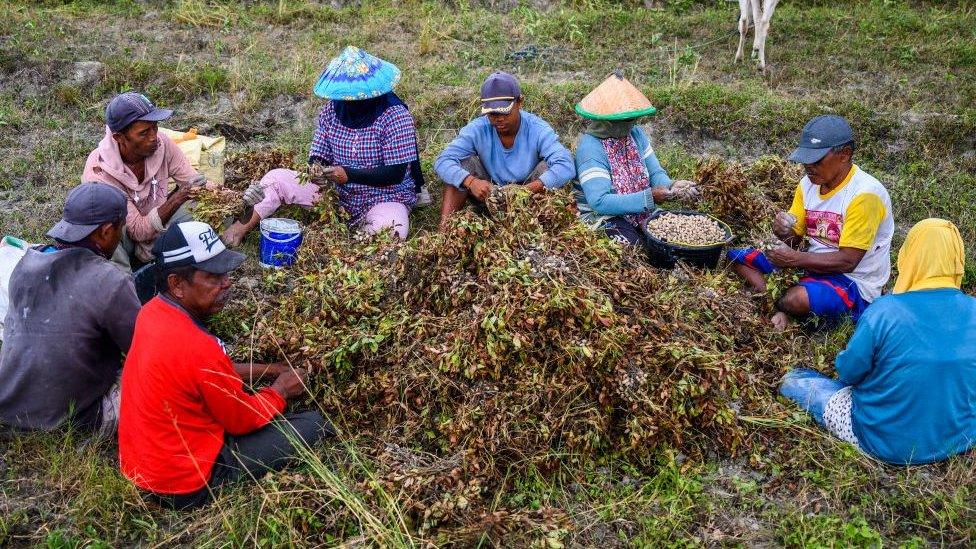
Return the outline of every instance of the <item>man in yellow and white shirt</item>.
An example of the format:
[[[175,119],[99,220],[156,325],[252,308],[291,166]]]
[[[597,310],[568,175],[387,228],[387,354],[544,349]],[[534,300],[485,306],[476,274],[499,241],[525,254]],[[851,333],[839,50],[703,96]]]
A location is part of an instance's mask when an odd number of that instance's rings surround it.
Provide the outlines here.
[[[785,244],[763,254],[755,249],[730,250],[729,257],[734,263],[734,270],[742,276],[758,291],[765,291],[764,275],[778,268],[801,268],[805,275],[776,302],[779,311],[772,319],[776,327],[785,327],[788,317],[804,318],[811,314],[834,321],[848,314],[856,321],[865,308],[880,294],[890,275],[890,248],[894,225],[888,192],[879,181],[852,163],[854,136],[850,125],[841,116],[825,115],[812,119],[803,129],[800,145],[790,156],[791,160],[803,164],[806,174],[797,187],[789,213],[778,214],[772,230]]]

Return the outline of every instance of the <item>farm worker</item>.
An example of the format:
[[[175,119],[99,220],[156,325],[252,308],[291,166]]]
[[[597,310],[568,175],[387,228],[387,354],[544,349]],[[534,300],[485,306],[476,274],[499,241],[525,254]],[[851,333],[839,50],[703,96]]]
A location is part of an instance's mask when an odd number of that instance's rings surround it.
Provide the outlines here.
[[[118,380],[123,356],[129,349],[137,314],[140,308],[131,277],[108,261],[122,236],[126,214],[126,196],[115,187],[102,183],[83,183],[68,192],[62,219],[46,233],[54,243],[29,249],[13,271],[9,286],[10,305],[5,321],[4,339],[0,355],[0,423],[22,429],[53,429],[64,427],[106,435],[114,435],[119,401]]]
[[[642,228],[659,202],[673,198],[694,198],[698,194],[696,183],[686,180],[672,181],[658,160],[644,129],[636,125],[638,118],[654,114],[656,110],[645,95],[618,72],[611,75],[574,107],[579,115],[589,120],[588,127],[580,138],[576,150],[576,168],[579,181],[574,187],[580,218],[594,229],[602,229],[612,238],[624,244],[637,245],[644,243]]]
[[[780,268],[800,269],[804,273],[798,284],[788,289],[776,304],[778,311],[772,318],[773,324],[782,330],[788,322],[788,317],[805,318],[812,314],[831,323],[849,315],[856,322],[867,306],[879,296],[890,275],[890,249],[894,226],[891,203],[887,190],[879,181],[852,163],[855,141],[853,130],[843,117],[823,114],[810,120],[803,129],[799,146],[790,156],[790,160],[803,164],[806,174],[797,186],[790,211],[777,214],[773,224],[773,233],[785,243],[765,253],[752,249],[730,250],[728,254],[735,270],[757,291],[764,292],[766,287],[763,275]]]
[[[402,74],[396,66],[350,45],[329,62],[314,89],[315,94],[328,100],[321,110],[311,144],[309,156],[310,169],[314,179],[329,181],[335,185],[340,205],[349,214],[349,223],[370,234],[391,228],[400,238],[406,238],[409,228],[409,212],[419,201],[429,203],[430,199],[424,183],[419,161],[416,129],[413,117],[404,103],[393,91]]]
[[[152,246],[158,235],[169,225],[192,219],[186,207],[193,194],[192,190],[207,183],[204,177],[193,169],[185,155],[171,139],[158,132],[158,122],[172,117],[173,111],[157,107],[141,93],[127,92],[118,95],[109,102],[105,115],[105,134],[98,146],[87,158],[82,179],[103,181],[121,189],[128,198],[128,212],[126,226],[121,243],[112,260],[133,271],[153,261]],[[297,187],[297,181],[281,180],[269,174],[260,182],[252,183],[243,196],[245,203],[254,206],[255,212],[270,213],[267,204],[293,203],[306,206],[313,205],[313,190]],[[248,225],[236,222],[225,231],[224,238],[228,245],[236,246],[256,223],[252,219]],[[176,182],[175,190],[168,192],[170,179]]]
[[[557,135],[550,125],[536,115],[521,109],[524,100],[518,80],[511,74],[499,71],[488,76],[481,87],[480,98],[482,115],[468,123],[437,158],[433,168],[445,183],[440,222],[442,230],[451,216],[470,199],[481,208],[494,187],[512,184],[524,185],[534,194],[561,187],[576,175],[571,153],[561,144]]]
[[[897,258],[898,275],[892,295],[880,297],[862,316],[846,349],[836,357],[837,380],[807,369],[796,369],[785,375],[780,391],[796,402],[834,435],[886,463],[917,464],[939,461],[970,448],[976,441],[976,299],[959,291],[964,271],[964,246],[958,230],[950,221],[926,218],[910,230]]]
[[[270,470],[278,470],[301,449],[335,433],[330,424],[316,411],[282,415],[287,401],[304,393],[305,372],[280,364],[234,364],[225,352],[223,343],[206,329],[206,321],[226,304],[231,284],[228,274],[243,262],[244,255],[227,249],[207,223],[190,221],[171,225],[154,243],[154,254],[161,259],[156,270],[159,295],[147,303],[138,315],[131,347],[123,367],[121,406],[119,425],[119,451],[121,471],[152,501],[175,508],[188,508],[208,502],[218,486],[244,478],[257,478]],[[244,377],[251,382],[274,377],[273,383],[253,393],[243,389]]]

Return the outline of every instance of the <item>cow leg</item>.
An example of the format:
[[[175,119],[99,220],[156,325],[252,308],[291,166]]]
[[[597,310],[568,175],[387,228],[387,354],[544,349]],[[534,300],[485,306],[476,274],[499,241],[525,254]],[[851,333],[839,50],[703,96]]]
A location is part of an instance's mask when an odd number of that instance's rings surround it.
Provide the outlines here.
[[[763,13],[761,20],[756,22],[756,34],[759,39],[759,66],[764,73],[766,69],[765,50],[765,46],[772,17],[778,0],[764,0]]]
[[[740,16],[738,22],[738,27],[740,36],[738,46],[735,57],[735,61],[741,61],[744,56],[744,46],[748,31],[752,14],[750,3],[750,0],[738,0],[740,11]]]
[[[752,52],[752,58],[756,59],[758,56],[760,41],[760,26],[762,19],[762,4],[763,0],[749,0],[752,14],[752,21],[754,25],[754,36]]]

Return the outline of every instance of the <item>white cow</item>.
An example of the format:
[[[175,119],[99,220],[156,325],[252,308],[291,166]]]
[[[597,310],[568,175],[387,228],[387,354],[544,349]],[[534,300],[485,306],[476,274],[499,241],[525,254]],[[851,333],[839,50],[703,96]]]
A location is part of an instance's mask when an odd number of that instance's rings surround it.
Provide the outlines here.
[[[759,67],[765,72],[766,67],[765,58],[765,44],[771,20],[778,0],[738,0],[740,11],[740,16],[738,26],[740,35],[740,39],[735,58],[736,62],[742,60],[744,56],[744,45],[750,24],[754,24],[754,38],[752,52],[752,58],[758,59]]]

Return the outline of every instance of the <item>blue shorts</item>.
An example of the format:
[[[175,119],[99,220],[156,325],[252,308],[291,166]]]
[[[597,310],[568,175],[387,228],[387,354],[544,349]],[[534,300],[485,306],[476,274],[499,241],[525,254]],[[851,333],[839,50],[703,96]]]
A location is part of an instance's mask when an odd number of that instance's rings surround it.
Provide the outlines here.
[[[833,321],[839,320],[848,314],[856,322],[869,303],[863,300],[854,281],[842,274],[811,274],[803,275],[799,282],[807,291],[811,311],[814,315]],[[727,253],[728,260],[751,267],[766,275],[779,270],[771,264],[762,252],[754,248],[730,249]]]
[[[762,252],[755,248],[749,247],[747,248],[729,249],[726,255],[729,261],[747,266],[755,269],[759,271],[763,274],[769,274],[779,269],[772,265]]]
[[[810,273],[803,276],[798,283],[807,290],[811,313],[817,316],[832,320],[838,320],[848,314],[855,323],[869,304],[860,295],[856,283],[845,275],[839,274],[814,274]]]

